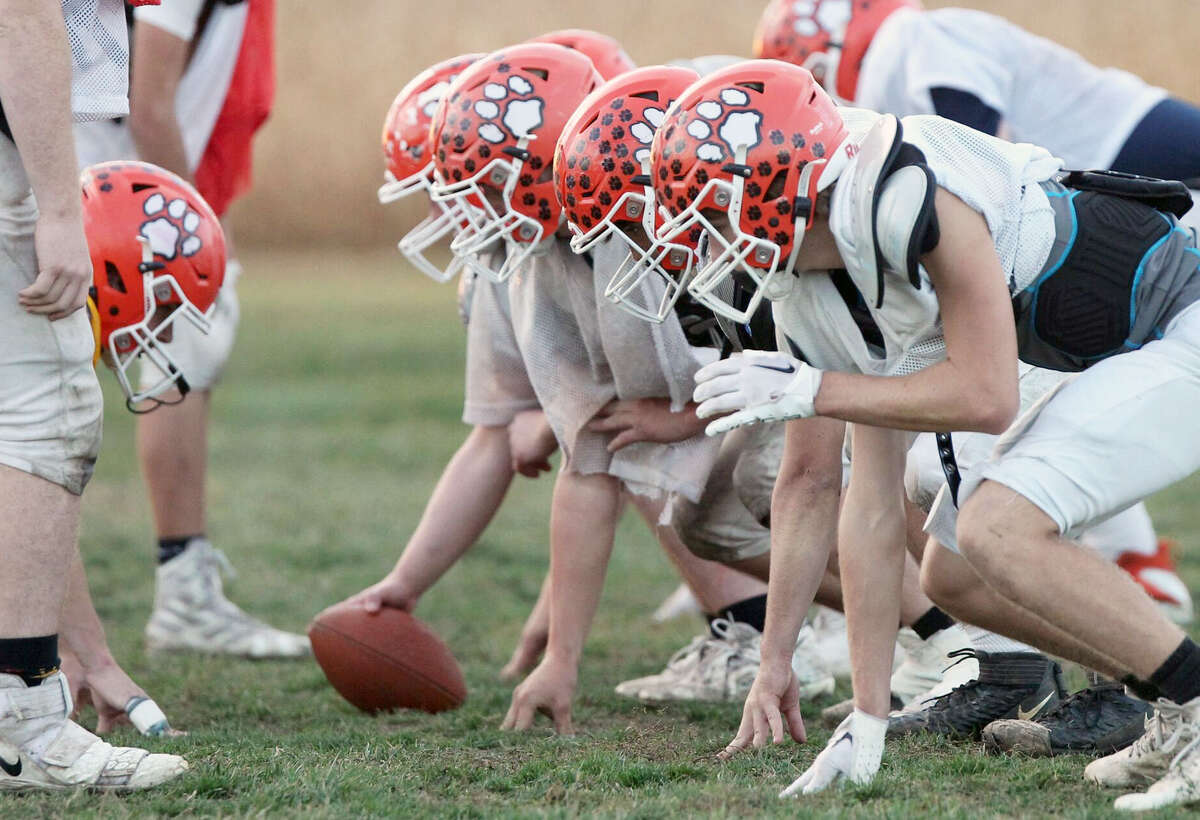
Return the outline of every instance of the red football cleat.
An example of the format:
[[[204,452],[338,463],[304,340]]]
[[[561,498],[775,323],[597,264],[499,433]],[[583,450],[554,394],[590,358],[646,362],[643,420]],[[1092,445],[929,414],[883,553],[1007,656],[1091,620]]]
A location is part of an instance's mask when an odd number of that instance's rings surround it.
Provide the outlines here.
[[[1152,556],[1133,552],[1120,553],[1115,562],[1133,577],[1160,606],[1169,619],[1180,624],[1190,623],[1194,618],[1193,602],[1187,587],[1180,577],[1171,553],[1176,544],[1173,539],[1159,538],[1157,550]]]

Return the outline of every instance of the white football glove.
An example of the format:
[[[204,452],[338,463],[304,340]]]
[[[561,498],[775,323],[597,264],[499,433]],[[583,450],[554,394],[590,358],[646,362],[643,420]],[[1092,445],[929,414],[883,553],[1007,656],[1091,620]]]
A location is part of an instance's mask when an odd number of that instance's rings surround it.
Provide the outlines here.
[[[822,372],[784,353],[760,351],[745,351],[702,367],[695,375],[696,385],[692,399],[700,404],[696,411],[698,419],[733,412],[709,424],[705,434],[713,436],[741,426],[762,422],[811,417],[815,415],[814,402],[821,383]]]
[[[837,727],[828,743],[805,772],[780,794],[781,798],[792,797],[799,793],[810,794],[822,791],[834,783],[847,780],[860,785],[870,783],[880,766],[888,723],[887,718],[878,718],[857,709]]]

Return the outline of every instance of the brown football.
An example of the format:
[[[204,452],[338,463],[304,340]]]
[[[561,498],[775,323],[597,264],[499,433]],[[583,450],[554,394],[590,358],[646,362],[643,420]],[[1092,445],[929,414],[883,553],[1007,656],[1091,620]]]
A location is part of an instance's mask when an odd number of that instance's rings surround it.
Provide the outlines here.
[[[377,614],[369,614],[359,606],[342,602],[326,609],[314,618],[308,629],[315,658],[335,690],[356,707],[370,713],[400,709],[419,709],[430,713],[458,708],[466,699],[467,689],[460,667],[448,648],[428,626],[408,613],[394,608],[385,608]]]

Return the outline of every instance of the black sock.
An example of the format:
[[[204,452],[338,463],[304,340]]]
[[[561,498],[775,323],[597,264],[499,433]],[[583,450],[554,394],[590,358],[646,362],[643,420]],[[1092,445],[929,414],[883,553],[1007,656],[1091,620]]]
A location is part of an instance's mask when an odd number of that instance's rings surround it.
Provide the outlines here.
[[[21,638],[10,638],[0,639],[0,673],[18,675],[23,679],[27,686],[38,685],[47,677],[55,673],[59,668],[58,645],[58,634],[48,636]]]
[[[183,537],[161,538],[158,541],[158,564],[161,565],[171,560],[176,557],[184,551],[191,540],[204,537],[202,532],[201,534],[191,535]]]
[[[1200,647],[1188,636],[1151,676],[1149,682],[1160,690],[1163,696],[1177,704],[1184,704],[1200,696]]]
[[[1154,685],[1148,682],[1139,679],[1132,675],[1127,675],[1121,679],[1121,683],[1136,697],[1147,702],[1152,703],[1162,696],[1162,692]]]
[[[766,607],[767,594],[762,594],[736,602],[724,609],[718,616],[751,626],[761,633],[765,627]]]
[[[934,634],[955,624],[954,620],[937,606],[933,606],[911,624],[912,630],[923,640],[927,640]]]

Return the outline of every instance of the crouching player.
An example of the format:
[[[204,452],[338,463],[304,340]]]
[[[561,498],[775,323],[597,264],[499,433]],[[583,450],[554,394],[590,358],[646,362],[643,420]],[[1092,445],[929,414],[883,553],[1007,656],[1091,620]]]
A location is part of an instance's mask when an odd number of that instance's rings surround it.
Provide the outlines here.
[[[843,777],[866,783],[879,767],[887,716],[887,666],[898,609],[905,455],[912,430],[1006,431],[1018,407],[1018,361],[1082,373],[1038,404],[1007,432],[989,461],[960,480],[956,523],[953,477],[937,501],[928,526],[947,546],[956,547],[1010,617],[1005,632],[1122,681],[1158,706],[1147,732],[1132,748],[1091,764],[1089,777],[1122,787],[1159,779],[1147,794],[1119,798],[1117,808],[1145,808],[1195,799],[1196,748],[1182,743],[1200,721],[1200,650],[1127,575],[1069,539],[1077,530],[1116,513],[1200,467],[1200,442],[1181,418],[1198,399],[1200,281],[1195,236],[1174,218],[1191,204],[1185,188],[1091,174],[1061,175],[1061,163],[1039,147],[1006,143],[936,117],[895,118],[838,110],[803,69],[780,70],[778,63],[751,62],[729,70],[682,101],[655,161],[681,163],[658,187],[660,200],[680,216],[668,229],[702,218],[720,250],[692,280],[692,293],[730,315],[737,309],[720,301],[714,285],[737,271],[774,299],[788,353],[726,360],[697,376],[701,415],[734,414],[711,425],[713,433],[756,421],[821,417],[794,423],[797,446],[837,418],[853,423],[854,463],[838,536],[853,656],[856,710],[800,779],[784,793],[818,790]],[[780,699],[780,663],[772,652],[747,700],[746,717],[766,736],[780,737],[782,708],[797,736],[799,714]],[[772,233],[740,211],[754,173],[771,163],[766,177],[784,171],[789,217]],[[799,603],[812,598],[796,566],[815,561],[800,535],[790,549],[795,563],[771,577]],[[674,145],[671,140],[714,110],[728,122],[722,143]],[[697,196],[676,198],[682,182],[703,167],[716,176]],[[785,613],[767,626],[768,644],[793,632],[794,619]],[[824,270],[844,269],[855,289],[841,294]],[[823,363],[825,371],[802,361],[801,353]],[[790,149],[768,145],[777,134]]]
[[[895,115],[936,114],[989,134],[1042,146],[1073,168],[1108,169],[1200,185],[1200,109],[1120,69],[1096,67],[1060,44],[1034,35],[1001,18],[977,10],[948,8],[925,11],[918,0],[886,0],[869,4],[794,3],[777,0],[764,9],[755,41],[755,56],[785,60],[811,69],[827,91],[866,109]],[[1175,622],[1186,623],[1193,619],[1193,599],[1174,567],[1170,539],[1158,538],[1143,504],[1089,534],[1088,543],[1129,571]],[[1183,216],[1195,227],[1200,208]]]

